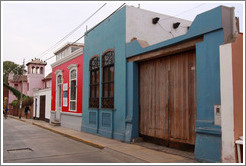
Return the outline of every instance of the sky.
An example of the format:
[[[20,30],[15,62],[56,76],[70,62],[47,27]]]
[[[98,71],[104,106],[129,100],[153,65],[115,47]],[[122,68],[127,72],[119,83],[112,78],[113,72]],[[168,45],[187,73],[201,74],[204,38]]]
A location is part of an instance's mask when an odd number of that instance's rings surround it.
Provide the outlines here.
[[[51,2],[47,1],[23,1],[13,2],[1,1],[1,63],[4,61],[12,61],[18,64],[22,64],[25,58],[25,64],[31,60],[31,59],[38,58],[45,60],[54,55],[53,52],[57,50],[68,42],[73,42],[82,36],[83,36],[86,30],[91,28],[107,17],[124,3],[133,6],[159,13],[177,17],[188,20],[193,21],[197,15],[221,5],[231,7],[235,7],[235,16],[239,17],[240,27],[240,32],[244,32],[245,28],[244,17],[244,1],[206,1],[208,2],[200,1],[169,1],[117,1],[112,2],[102,1],[55,1]],[[105,3],[107,3],[104,7],[82,26],[65,40],[56,45],[59,41],[71,32],[75,28],[82,23]],[[50,64],[55,63],[55,56],[47,61],[45,75],[48,75],[52,71]],[[84,43],[84,38],[83,38],[77,42]],[[46,54],[43,53],[49,50]]]

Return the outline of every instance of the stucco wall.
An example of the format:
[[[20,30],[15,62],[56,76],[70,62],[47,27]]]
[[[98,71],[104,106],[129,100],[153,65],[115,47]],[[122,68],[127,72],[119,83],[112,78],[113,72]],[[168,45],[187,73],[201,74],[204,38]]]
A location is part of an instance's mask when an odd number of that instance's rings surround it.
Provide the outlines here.
[[[34,88],[38,88],[42,89],[44,88],[42,79],[44,78],[45,72],[45,65],[31,64],[29,64],[28,67],[27,81],[29,84],[29,89],[27,89],[27,95],[29,96],[33,96],[33,90]],[[40,74],[40,70],[41,66],[43,68],[43,72],[44,73]],[[36,73],[36,68],[40,68],[39,69],[38,73]],[[33,71],[34,73],[31,72],[32,68],[33,67],[34,67],[34,71]]]
[[[69,89],[68,87],[68,95],[67,102],[67,106],[63,106],[63,99],[62,102],[62,112],[81,113],[82,113],[82,105],[83,79],[83,55],[80,55],[75,58],[68,61],[53,68],[52,69],[52,99],[51,104],[52,102],[51,109],[53,111],[57,110],[56,109],[56,77],[57,77],[55,73],[58,70],[62,70],[62,76],[63,84],[67,83],[69,88],[70,85],[70,79],[69,81],[70,73],[69,75],[70,69],[68,69],[68,66],[72,64],[77,64],[77,100],[76,111],[69,111]],[[63,92],[62,93],[63,95]]]
[[[115,13],[97,26],[85,35],[84,59],[84,63],[83,70],[84,68],[83,82],[84,80],[83,89],[83,103],[82,130],[85,131],[120,140],[124,140],[125,124],[126,100],[126,65],[125,52],[126,28],[125,19],[126,11],[125,7]],[[102,69],[100,66],[100,80],[99,109],[89,109],[89,82],[90,78],[89,69],[89,62],[92,56],[96,55],[100,55],[100,64],[102,61],[102,54],[109,49],[113,49],[115,52],[115,58],[114,95],[114,109],[101,109],[102,84]],[[108,119],[106,120],[108,124],[107,126],[103,125],[102,120],[104,115],[107,115]],[[95,120],[95,123],[89,123],[89,119]]]
[[[66,113],[62,112],[61,115],[61,126],[69,128],[74,130],[81,131],[82,119],[82,114],[76,114]]]
[[[233,10],[231,8],[220,6],[218,7],[198,15],[193,22],[188,32],[184,35],[143,48],[140,45],[136,40],[127,44],[126,48],[127,52],[126,58],[130,58],[151,51],[163,48],[197,37],[203,37],[203,41],[196,44],[196,87],[197,109],[196,132],[195,155],[195,159],[202,162],[221,162],[221,129],[220,125],[215,124],[214,109],[214,105],[221,105],[220,82],[220,59],[219,46],[224,43],[226,37],[228,41],[228,36],[232,36],[232,34],[228,34],[224,37],[224,30],[227,30],[228,26],[223,26],[222,21],[226,13],[224,13]],[[130,99],[127,99],[128,103],[131,103]],[[128,81],[134,83],[133,79]],[[128,70],[133,73],[134,73],[134,70]],[[134,109],[134,105],[131,105],[132,109]],[[127,77],[127,79],[131,79],[131,77]],[[134,76],[138,78],[138,75]],[[231,26],[235,25],[229,24]]]
[[[239,35],[235,43],[232,43],[232,64],[233,84],[233,100],[234,104],[233,108],[234,112],[234,128],[235,140],[239,139],[240,136],[243,136],[243,34],[239,34]]]
[[[235,42],[227,44],[220,46],[220,52],[221,86],[221,114],[222,136],[222,156],[221,158],[222,162],[226,162],[233,163],[237,162],[237,153],[236,149],[235,142],[241,136],[243,136],[243,35],[240,33]]]
[[[135,37],[138,39],[146,41],[151,45],[167,40],[171,38],[179,36],[184,34],[187,33],[188,29],[187,27],[191,25],[192,22],[187,20],[181,19],[166,15],[149,11],[134,7],[130,6],[126,6],[126,43],[130,42],[133,37]],[[156,17],[160,18],[157,24],[152,24],[152,19]],[[177,29],[173,29],[173,23],[177,23],[175,22],[179,22],[181,23]]]
[[[40,91],[35,91],[34,94],[33,101],[34,99],[33,108],[33,117],[35,117],[39,118],[40,116],[40,96],[45,96],[45,119],[50,119],[51,103],[51,88],[46,88],[48,89],[38,90]],[[36,100],[37,98],[37,104],[36,102],[35,98]],[[35,109],[35,105],[37,106]]]
[[[234,139],[237,140],[238,140],[240,136],[243,136],[243,132],[244,128],[243,121],[244,114],[243,113],[243,54],[243,34],[240,34],[237,39],[235,43],[232,43],[232,64],[233,84],[233,100],[234,106],[233,104],[234,116]],[[241,156],[244,156],[246,154],[241,154]],[[238,155],[236,150],[236,156]],[[243,159],[240,160],[243,161]]]
[[[12,93],[13,92],[9,90],[9,104],[13,102],[11,101],[17,100],[16,96]],[[18,84],[18,86],[17,90],[21,92],[21,82],[19,83],[15,83],[9,82],[9,86],[10,86],[14,88],[16,87],[13,85]],[[28,95],[27,92],[27,82],[23,82],[23,94]]]
[[[234,126],[233,105],[233,96],[232,67],[232,51],[231,44],[227,44],[220,46],[220,65],[221,93],[221,122],[222,138],[221,161],[224,162],[235,162],[235,153]]]
[[[42,83],[45,85],[43,85],[45,88],[51,88],[52,84],[52,79],[48,80],[46,80]],[[46,83],[46,87],[45,86]]]

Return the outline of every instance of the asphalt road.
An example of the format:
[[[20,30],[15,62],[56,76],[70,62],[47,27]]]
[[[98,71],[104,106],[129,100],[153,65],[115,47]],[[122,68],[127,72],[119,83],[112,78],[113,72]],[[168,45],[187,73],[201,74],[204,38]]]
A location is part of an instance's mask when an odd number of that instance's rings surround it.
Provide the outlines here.
[[[9,118],[7,119],[3,119],[3,163],[131,163],[138,162],[136,163],[145,162],[132,157],[117,153],[109,149],[99,149],[71,139],[52,132],[38,127],[28,123],[13,119]]]

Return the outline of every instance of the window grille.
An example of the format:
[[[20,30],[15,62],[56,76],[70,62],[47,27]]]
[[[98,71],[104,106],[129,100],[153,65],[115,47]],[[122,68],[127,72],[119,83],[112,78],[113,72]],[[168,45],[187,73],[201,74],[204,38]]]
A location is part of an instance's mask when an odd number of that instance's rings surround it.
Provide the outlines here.
[[[74,69],[70,71],[70,100],[69,98],[70,104],[69,104],[70,106],[70,110],[72,111],[76,111],[76,101],[77,85],[77,71],[78,70]]]
[[[95,56],[97,57],[93,57],[90,61],[90,90],[89,107],[92,108],[99,108],[99,83],[100,73],[99,75],[100,70],[99,70],[100,65],[100,61],[99,56]]]
[[[102,90],[102,99],[101,107],[104,108],[114,108],[114,55],[115,57],[114,51],[108,51],[110,52],[106,52],[102,57],[102,63],[103,73]]]

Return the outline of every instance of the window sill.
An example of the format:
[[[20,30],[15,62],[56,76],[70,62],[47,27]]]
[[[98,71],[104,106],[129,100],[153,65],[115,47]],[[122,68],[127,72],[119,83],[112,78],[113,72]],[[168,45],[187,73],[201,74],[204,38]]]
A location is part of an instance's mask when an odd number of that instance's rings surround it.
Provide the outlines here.
[[[82,117],[82,113],[78,113],[66,112],[61,112],[61,114],[66,115],[75,116]]]
[[[99,110],[105,111],[103,110],[108,111],[116,111],[116,109],[114,108],[100,108]]]

